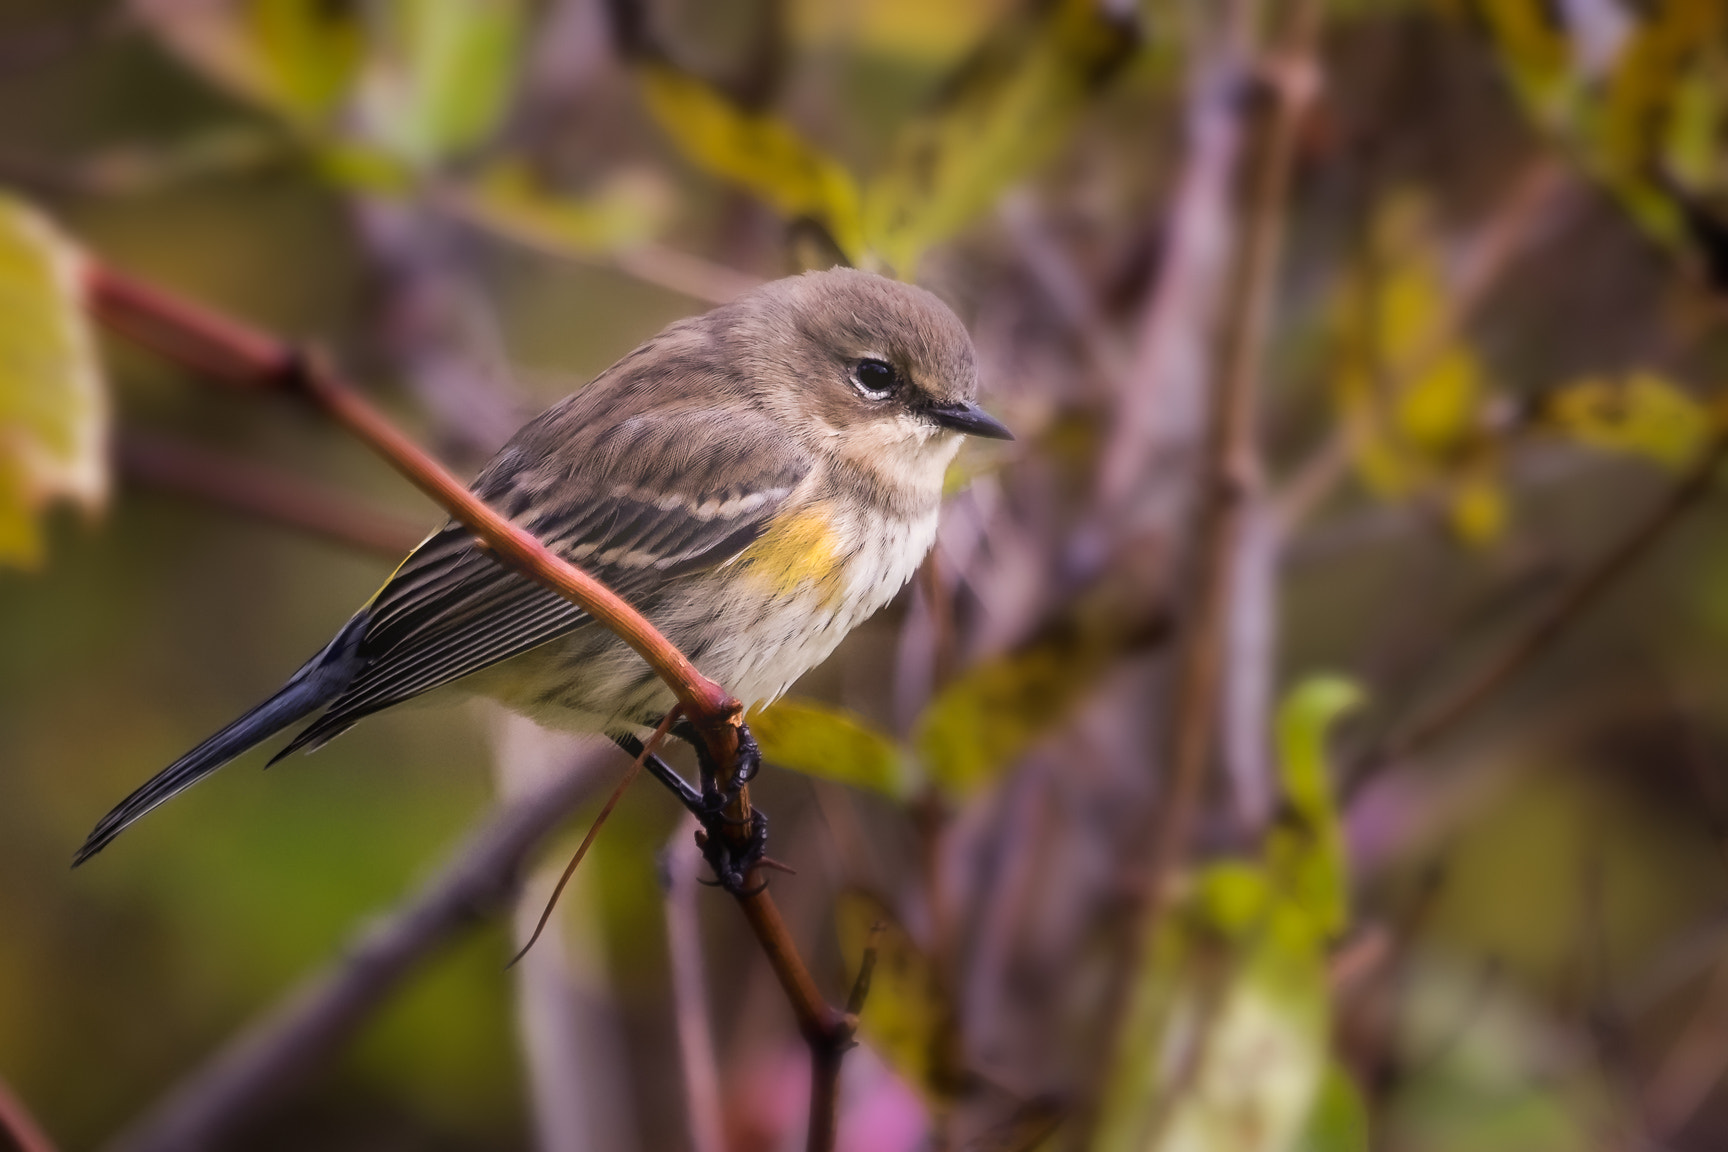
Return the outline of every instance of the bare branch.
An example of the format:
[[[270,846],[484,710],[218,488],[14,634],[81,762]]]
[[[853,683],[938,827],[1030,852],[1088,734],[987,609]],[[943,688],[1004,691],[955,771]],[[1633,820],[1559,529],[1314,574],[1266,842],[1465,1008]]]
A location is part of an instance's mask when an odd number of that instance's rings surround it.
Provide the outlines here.
[[[1126,946],[1111,975],[1104,1018],[1106,1060],[1116,1057],[1135,977],[1168,907],[1173,878],[1187,854],[1217,736],[1224,678],[1240,671],[1230,665],[1232,632],[1245,635],[1243,624],[1234,621],[1244,526],[1262,480],[1255,412],[1262,357],[1283,243],[1288,188],[1294,164],[1298,128],[1319,84],[1312,52],[1323,7],[1317,0],[1288,0],[1254,77],[1240,65],[1253,6],[1240,3],[1219,14],[1225,31],[1215,68],[1233,93],[1232,114],[1245,119],[1243,148],[1245,201],[1223,296],[1219,360],[1211,390],[1194,520],[1194,555],[1186,583],[1175,682],[1169,715],[1172,731],[1147,845],[1138,863],[1141,902],[1126,934]],[[1254,658],[1271,658],[1257,647]]]
[[[1667,531],[1710,492],[1724,459],[1728,457],[1728,429],[1719,429],[1703,452],[1656,505],[1497,656],[1487,662],[1455,692],[1368,753],[1345,778],[1345,799],[1353,798],[1366,783],[1386,769],[1426,749],[1488,701],[1496,691],[1543,655],[1644,557],[1651,553]]]
[[[351,495],[322,487],[288,473],[271,469],[184,441],[152,433],[126,432],[118,439],[117,462],[124,479],[139,486],[192,499],[251,520],[261,520],[329,541],[399,559],[425,537],[425,529],[392,514],[361,505]]]
[[[326,1065],[410,973],[441,946],[512,905],[525,860],[600,783],[600,769],[610,758],[595,755],[501,809],[452,856],[450,863],[416,895],[366,928],[339,959],[303,982],[184,1081],[112,1146],[116,1152],[184,1152],[217,1146]]]

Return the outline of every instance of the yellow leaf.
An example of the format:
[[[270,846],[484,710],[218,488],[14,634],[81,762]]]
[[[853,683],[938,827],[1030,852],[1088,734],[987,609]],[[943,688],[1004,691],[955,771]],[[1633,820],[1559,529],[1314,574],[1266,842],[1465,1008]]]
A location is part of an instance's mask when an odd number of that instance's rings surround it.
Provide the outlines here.
[[[921,253],[988,210],[1007,187],[1052,153],[1088,97],[1118,72],[1138,44],[1137,28],[1128,19],[1110,16],[1092,0],[1060,0],[1032,18],[1005,22],[955,74],[944,101],[903,130],[883,171],[869,185],[864,229],[869,247],[902,277],[913,277]]]
[[[939,65],[966,51],[992,23],[1006,19],[1016,0],[945,0],[940,4],[924,0],[876,0],[864,5],[837,4],[830,0],[798,0],[791,9],[792,32],[801,47],[831,50],[842,49],[926,65]]]
[[[594,194],[580,199],[543,186],[520,161],[506,160],[496,163],[474,179],[463,201],[469,217],[499,233],[528,244],[588,256],[612,252],[648,241],[661,231],[672,207],[666,187],[646,173],[624,174],[602,185]]]
[[[1494,42],[1511,80],[1525,104],[1543,118],[1552,118],[1563,112],[1575,82],[1570,70],[1572,46],[1552,6],[1542,0],[1465,0]]]
[[[39,564],[43,547],[36,516],[49,502],[67,498],[93,510],[100,507],[107,493],[107,402],[93,338],[82,307],[79,253],[39,214],[18,200],[0,194],[0,563]]]
[[[376,7],[372,50],[362,82],[360,108],[363,127],[371,140],[411,166],[427,167],[485,142],[501,120],[513,90],[524,11],[522,0],[390,0]]]
[[[836,921],[840,947],[850,973],[857,973],[864,951],[874,938],[877,958],[867,999],[860,1017],[860,1030],[866,1042],[896,1073],[938,1107],[950,1100],[964,1087],[967,1079],[960,1064],[953,1008],[933,964],[881,900],[859,891],[843,892],[836,904]]]
[[[750,727],[767,762],[815,777],[873,790],[895,797],[908,795],[910,781],[906,758],[896,743],[850,712],[808,701],[780,700],[749,719]]]
[[[1411,195],[1389,199],[1374,219],[1366,259],[1345,281],[1334,304],[1334,357],[1332,387],[1349,440],[1357,473],[1369,490],[1390,500],[1447,487],[1460,529],[1468,539],[1486,539],[1499,527],[1496,476],[1488,467],[1480,416],[1488,391],[1482,367],[1472,349],[1455,339],[1445,339],[1448,292],[1429,225],[1425,202]]]
[[[1545,408],[1546,423],[1563,434],[1591,448],[1643,456],[1673,470],[1683,469],[1701,452],[1712,434],[1713,420],[1705,407],[1680,388],[1651,373],[1639,372],[1621,380],[1585,379],[1562,388],[1548,398]]]
[[[1492,544],[1503,536],[1510,515],[1506,493],[1492,455],[1487,455],[1460,470],[1453,478],[1445,494],[1447,520],[1455,536],[1467,544],[1482,547]]]
[[[1037,644],[1024,651],[986,661],[969,670],[938,694],[920,718],[912,742],[929,780],[953,797],[962,798],[989,784],[1067,717],[1107,664],[1112,649],[1099,639],[1076,634]]]
[[[298,124],[311,125],[322,121],[341,104],[357,72],[364,50],[359,3],[322,0],[138,0],[130,7],[148,28],[182,59],[221,86]]]
[[[1287,896],[1308,912],[1320,933],[1330,936],[1345,928],[1348,915],[1348,879],[1343,832],[1334,801],[1326,738],[1335,721],[1359,705],[1363,693],[1353,682],[1333,675],[1307,678],[1290,691],[1277,712],[1276,731],[1284,809],[1267,842],[1268,869],[1284,883]]]
[[[858,191],[852,177],[840,163],[809,144],[789,125],[774,116],[742,110],[708,84],[662,64],[647,64],[640,71],[647,108],[687,158],[706,171],[750,190],[788,218],[810,218],[824,226],[841,250],[855,263],[862,257]]]
[[[1714,0],[1669,0],[1651,6],[1650,14],[1638,21],[1619,53],[1594,118],[1585,130],[1593,139],[1593,157],[1603,180],[1617,193],[1648,230],[1667,242],[1683,238],[1682,220],[1665,184],[1670,144],[1679,143],[1675,130],[1692,64],[1722,36],[1728,11]]]

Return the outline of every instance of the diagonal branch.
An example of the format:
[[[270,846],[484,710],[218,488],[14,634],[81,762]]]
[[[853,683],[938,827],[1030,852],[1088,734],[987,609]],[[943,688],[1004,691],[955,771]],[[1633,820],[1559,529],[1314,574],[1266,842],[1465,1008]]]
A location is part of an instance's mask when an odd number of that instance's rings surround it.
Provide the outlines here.
[[[453,855],[450,863],[414,897],[370,924],[339,958],[309,977],[190,1076],[112,1145],[114,1152],[170,1152],[218,1146],[263,1110],[325,1067],[372,1014],[414,969],[442,946],[512,905],[522,871],[533,850],[555,832],[569,813],[590,797],[610,756],[593,755],[522,798],[503,807]]]
[[[1367,753],[1344,779],[1342,799],[1348,803],[1373,777],[1431,746],[1493,697],[1495,692],[1543,655],[1627,573],[1656,546],[1669,529],[1710,492],[1728,454],[1728,429],[1719,429],[1699,457],[1645,516],[1638,521],[1589,569],[1580,575],[1529,627],[1452,694]]]
[[[702,673],[640,614],[613,591],[547,549],[533,535],[496,513],[423,451],[327,365],[263,333],[91,261],[84,276],[89,303],[96,315],[122,335],[222,382],[250,390],[279,392],[304,398],[349,430],[467,527],[500,560],[575,603],[631,646],[666,682],[704,736],[719,763],[730,764],[735,756],[742,705]],[[730,739],[717,739],[722,729],[731,729]]]

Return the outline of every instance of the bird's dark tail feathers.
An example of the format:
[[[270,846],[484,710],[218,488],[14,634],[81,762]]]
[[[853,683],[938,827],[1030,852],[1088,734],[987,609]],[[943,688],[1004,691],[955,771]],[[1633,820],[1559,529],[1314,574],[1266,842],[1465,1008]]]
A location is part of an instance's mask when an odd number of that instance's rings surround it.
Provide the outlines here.
[[[99,821],[75,856],[74,867],[105,848],[119,833],[142,816],[264,740],[320,708],[340,695],[364,666],[357,649],[367,622],[367,613],[363,611],[350,620],[333,641],[297,671],[277,693],[220,730],[151,778]]]

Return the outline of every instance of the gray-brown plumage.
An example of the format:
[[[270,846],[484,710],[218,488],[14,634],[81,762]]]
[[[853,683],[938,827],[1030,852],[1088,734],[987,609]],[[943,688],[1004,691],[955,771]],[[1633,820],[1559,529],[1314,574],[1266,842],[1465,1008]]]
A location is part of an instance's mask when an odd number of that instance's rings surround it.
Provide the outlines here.
[[[705,672],[749,706],[773,699],[905,584],[933,542],[943,475],[964,433],[1006,437],[1006,430],[976,406],[975,354],[962,324],[936,297],[920,289],[860,271],[838,269],[774,282],[707,314],[674,324],[517,432],[472,485],[488,502],[629,600]],[[148,810],[294,721],[324,709],[278,756],[321,745],[366,715],[457,680],[549,725],[616,734],[654,724],[674,700],[641,659],[574,605],[493,561],[462,526],[451,523],[416,548],[379,592],[280,692],[165,769],[100,821],[77,856],[82,862]]]

